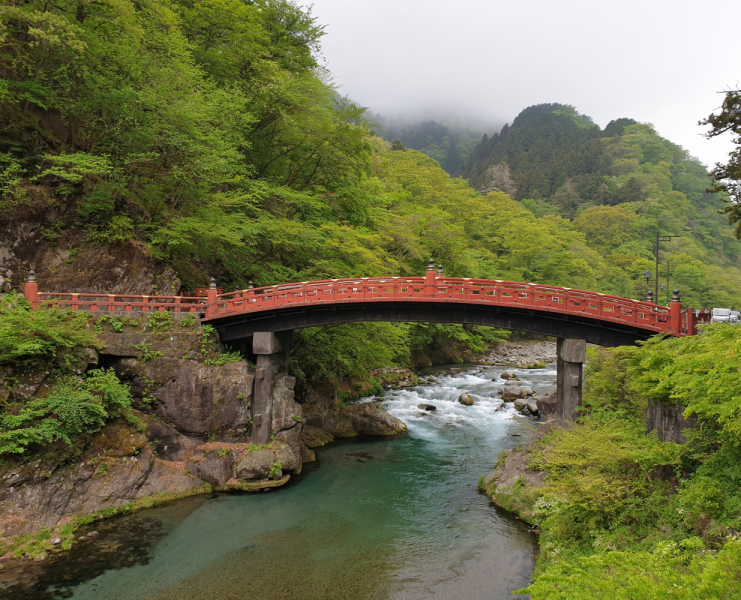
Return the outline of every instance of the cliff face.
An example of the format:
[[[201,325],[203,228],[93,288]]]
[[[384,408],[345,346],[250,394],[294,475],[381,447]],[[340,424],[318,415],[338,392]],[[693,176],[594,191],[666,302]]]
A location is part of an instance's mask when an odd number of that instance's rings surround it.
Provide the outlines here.
[[[119,419],[109,423],[97,433],[76,439],[72,445],[61,442],[32,449],[31,455],[16,459],[6,459],[0,469],[0,547],[12,537],[46,528],[57,531],[68,522],[88,515],[107,514],[141,504],[210,491],[220,483],[186,470],[186,462],[209,442],[246,445],[251,431],[250,411],[254,368],[244,361],[226,362],[216,353],[216,344],[191,315],[177,315],[161,320],[162,313],[151,313],[158,316],[150,322],[146,314],[113,321],[108,317],[95,324],[103,345],[99,353],[91,349],[76,349],[69,355],[56,357],[79,375],[94,367],[112,368],[131,388],[136,414],[145,425],[138,428]],[[45,396],[53,385],[55,361],[51,360],[28,369],[22,364],[4,366],[0,372],[2,400],[28,400]]]
[[[165,264],[149,255],[145,246],[133,240],[109,244],[96,242],[89,237],[90,233],[79,222],[76,196],[55,197],[53,189],[42,186],[28,186],[29,202],[0,212],[0,290],[20,287],[30,269],[35,270],[45,292],[72,292],[163,295],[174,294],[179,291],[181,284],[177,274]]]

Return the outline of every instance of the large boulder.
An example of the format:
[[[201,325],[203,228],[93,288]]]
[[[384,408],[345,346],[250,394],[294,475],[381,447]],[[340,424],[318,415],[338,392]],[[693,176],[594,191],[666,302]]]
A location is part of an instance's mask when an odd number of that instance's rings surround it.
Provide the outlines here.
[[[557,397],[555,393],[550,393],[536,400],[539,415],[542,417],[555,416],[557,409]]]
[[[407,431],[407,427],[402,421],[379,408],[374,402],[365,402],[343,407],[341,412],[349,419],[355,431],[361,435],[384,436],[393,435]]]
[[[238,478],[245,479],[261,479],[269,477],[270,470],[276,459],[275,453],[268,449],[260,449],[251,451],[241,455],[239,461],[236,466],[236,474]]]
[[[459,396],[458,401],[461,404],[465,406],[470,406],[474,405],[474,402],[470,395],[466,393],[464,393]]]
[[[533,390],[529,387],[520,385],[505,385],[502,390],[502,399],[505,401],[513,401],[517,399],[524,398],[528,396],[533,394]]]
[[[527,408],[528,404],[528,403],[525,399],[519,398],[514,401],[514,406],[515,410],[521,411],[526,408]]]
[[[335,410],[319,405],[305,405],[304,408],[305,421],[308,426],[323,430],[336,438],[342,438],[353,437],[357,435],[352,422],[348,416],[344,413],[344,406],[339,410]]]
[[[186,462],[185,467],[188,472],[198,478],[209,483],[214,486],[221,487],[233,477],[233,470],[235,457],[233,452],[226,448],[222,449],[198,449]]]
[[[290,448],[295,456],[300,458],[302,454],[301,445],[301,435],[303,426],[300,422],[296,426],[286,430],[281,431],[275,435],[275,441],[285,445]],[[289,469],[293,471],[300,469],[300,463],[299,466]],[[282,470],[286,471],[289,470],[285,468]]]
[[[282,473],[290,472],[299,470],[301,466],[300,453],[300,449],[298,454],[293,451],[291,447],[285,444],[280,444],[276,449],[274,453],[277,461],[281,462]]]
[[[301,431],[300,442],[309,449],[320,447],[332,442],[335,440],[333,435],[321,429],[306,424]]]

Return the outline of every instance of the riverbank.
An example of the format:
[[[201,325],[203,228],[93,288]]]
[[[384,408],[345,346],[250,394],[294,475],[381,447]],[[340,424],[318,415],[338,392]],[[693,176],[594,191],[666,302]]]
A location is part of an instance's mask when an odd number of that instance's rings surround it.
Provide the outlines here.
[[[26,589],[42,600],[63,593],[78,598],[136,598],[225,599],[237,594],[262,600],[376,598],[406,600],[429,597],[430,593],[454,599],[509,598],[512,590],[528,584],[533,566],[534,538],[521,521],[492,511],[489,500],[475,488],[479,471],[491,466],[500,451],[527,440],[535,421],[518,415],[511,403],[504,403],[496,392],[504,386],[500,368],[468,365],[425,368],[423,385],[388,390],[365,405],[378,403],[388,415],[407,422],[408,432],[402,436],[346,438],[317,449],[315,462],[304,465],[305,471],[277,491],[263,494],[209,494],[83,527],[77,536],[86,536],[67,553],[50,555],[42,564],[23,561]],[[548,390],[553,375],[546,370],[517,370],[536,389]],[[456,401],[463,392],[474,396],[475,404],[467,408]],[[432,415],[416,407],[422,400],[437,407]],[[15,600],[24,596],[6,591],[4,596]],[[264,572],[274,573],[269,579],[254,576]],[[99,535],[86,537],[94,529]]]
[[[739,413],[732,409],[737,393],[739,334],[731,327],[712,327],[696,338],[658,339],[636,348],[589,349],[585,378],[584,411],[578,421],[565,428],[552,423],[541,427],[529,443],[502,453],[494,471],[481,478],[480,487],[497,506],[516,515],[538,533],[539,549],[533,583],[526,589],[533,600],[588,600],[609,596],[617,600],[706,599],[741,597],[741,526],[739,522],[741,488],[735,475],[741,456],[736,431]],[[672,438],[682,443],[664,440],[668,431],[646,431],[657,424],[650,417],[657,412],[678,415],[691,407],[697,416]],[[707,403],[709,389],[718,394]]]

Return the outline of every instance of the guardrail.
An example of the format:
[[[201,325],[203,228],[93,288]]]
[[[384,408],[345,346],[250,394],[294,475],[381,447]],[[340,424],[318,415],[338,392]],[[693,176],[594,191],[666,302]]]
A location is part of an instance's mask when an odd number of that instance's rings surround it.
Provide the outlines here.
[[[39,292],[37,303],[60,308],[69,308],[73,310],[86,310],[92,312],[134,311],[149,312],[180,312],[205,313],[208,303],[207,299],[199,297],[162,296],[99,294]]]

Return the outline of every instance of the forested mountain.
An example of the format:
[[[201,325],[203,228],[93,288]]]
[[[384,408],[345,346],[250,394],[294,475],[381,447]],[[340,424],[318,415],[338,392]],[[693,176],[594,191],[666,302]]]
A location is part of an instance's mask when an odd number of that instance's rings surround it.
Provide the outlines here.
[[[435,159],[446,172],[453,176],[459,176],[468,162],[472,152],[481,139],[482,131],[464,127],[456,127],[439,123],[435,121],[427,121],[414,124],[402,124],[395,121],[385,122],[382,117],[369,112],[366,119],[374,125],[372,129],[375,134],[390,142],[398,138],[405,147],[420,151]]]
[[[680,287],[686,303],[695,306],[739,305],[741,243],[735,239],[725,217],[717,213],[724,206],[719,196],[704,192],[710,183],[705,167],[680,147],[659,136],[650,125],[623,118],[612,121],[603,130],[569,105],[545,104],[527,108],[512,123],[490,137],[485,135],[472,154],[463,175],[481,192],[504,190],[538,217],[557,215],[573,221],[573,228],[584,235],[589,246],[599,252],[609,264],[619,267],[634,280],[634,294],[639,295],[641,272],[655,269],[651,264],[656,234],[682,236],[661,246],[660,282],[667,284],[667,268],[670,274],[669,287]]]

